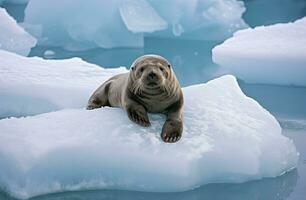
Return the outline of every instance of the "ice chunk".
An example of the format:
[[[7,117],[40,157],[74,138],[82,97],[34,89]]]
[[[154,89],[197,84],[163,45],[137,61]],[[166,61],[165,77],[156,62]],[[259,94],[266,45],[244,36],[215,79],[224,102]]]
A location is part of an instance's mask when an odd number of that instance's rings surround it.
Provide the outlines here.
[[[288,85],[293,85],[306,86],[306,17],[292,23],[271,25],[272,26],[263,26],[239,31],[235,33],[233,37],[227,40],[222,44],[217,46],[212,50],[214,62],[226,68],[236,76],[250,83],[262,83]]]
[[[161,192],[189,190],[203,184],[219,182],[241,182],[264,177],[272,177],[280,175],[296,166],[298,158],[298,154],[292,141],[282,135],[280,126],[274,117],[254,100],[245,96],[240,89],[234,77],[227,75],[204,84],[191,86],[183,89],[185,99],[184,118],[184,131],[182,139],[178,143],[172,144],[163,143],[160,138],[160,133],[164,118],[159,115],[150,115],[152,126],[148,128],[141,127],[131,122],[124,111],[118,108],[103,108],[90,111],[73,109],[38,115],[33,117],[6,119],[0,120],[0,161],[6,165],[1,165],[0,178],[1,188],[6,188],[9,193],[16,197],[25,198],[52,192],[91,189],[103,189],[107,188],[143,191],[157,191]]]
[[[243,2],[235,0],[205,0],[177,1],[171,0],[167,1],[155,0],[122,0],[110,1],[90,0],[86,1],[78,0],[31,0],[27,6],[25,12],[25,26],[30,33],[36,34],[37,30],[36,26],[41,26],[42,34],[38,41],[42,45],[60,46],[69,50],[81,50],[99,47],[105,48],[120,47],[143,47],[143,43],[144,37],[178,37],[190,39],[211,40],[224,39],[232,35],[233,32],[239,29],[247,27],[242,18],[242,14],[245,10]]]
[[[167,22],[158,15],[154,9],[150,5],[146,0],[124,0],[126,1],[122,1],[119,7],[120,13],[123,21],[128,29],[129,30],[136,33],[139,32],[152,32],[164,29],[167,27]]]
[[[36,39],[28,33],[21,27],[17,24],[15,20],[6,12],[6,10],[0,7],[0,49],[2,49],[13,52],[23,55],[28,55],[32,47],[36,46]]]
[[[49,59],[54,57],[55,53],[54,51],[50,50],[46,50],[44,53],[44,58],[48,58]]]
[[[0,72],[1,76],[0,81],[0,118],[12,116],[21,116],[30,115],[67,108],[80,108],[85,106],[88,99],[94,89],[107,79],[116,74],[127,72],[126,68],[106,69],[96,65],[87,63],[78,58],[74,58],[65,60],[46,60],[36,57],[32,58],[28,58],[4,51],[0,50]]]

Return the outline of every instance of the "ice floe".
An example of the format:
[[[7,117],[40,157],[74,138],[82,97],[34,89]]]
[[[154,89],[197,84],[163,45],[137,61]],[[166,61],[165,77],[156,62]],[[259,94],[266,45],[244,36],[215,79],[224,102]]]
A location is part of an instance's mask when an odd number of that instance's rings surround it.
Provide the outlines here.
[[[306,86],[306,17],[291,23],[279,24],[268,26],[262,26],[251,29],[247,29],[236,32],[232,38],[228,39],[223,43],[217,46],[212,50],[213,56],[213,61],[218,64],[227,69],[239,78],[240,78],[250,83],[261,83],[287,85],[291,85]]]
[[[228,75],[211,81],[206,84],[201,84],[183,88],[185,101],[184,114],[184,131],[182,139],[176,144],[165,144],[160,138],[161,127],[165,119],[159,115],[150,115],[152,126],[148,128],[141,127],[131,122],[123,110],[116,108],[105,108],[88,111],[84,109],[69,109],[23,118],[13,118],[0,120],[0,183],[0,187],[13,196],[23,198],[54,192],[104,188],[160,192],[189,190],[204,184],[210,183],[227,182],[234,183],[267,177],[276,177],[297,166],[298,154],[292,141],[282,135],[280,126],[275,118],[255,101],[243,94],[233,76]],[[98,69],[87,65],[76,64],[70,68],[70,62],[79,60],[60,61],[56,64],[66,64],[66,67],[54,64],[47,66],[45,70],[49,70],[50,76],[55,73],[52,69],[57,66],[58,72],[67,76],[61,76],[55,80],[48,77],[40,83],[46,83],[47,91],[49,80],[56,86],[66,83],[68,90],[74,84],[94,87],[98,80],[96,70]],[[63,96],[50,92],[50,96],[64,102],[72,97]],[[92,78],[97,80],[93,85],[88,79]],[[31,82],[36,82],[36,77],[32,76]],[[33,59],[34,63],[44,61]],[[87,78],[82,78],[85,73]],[[26,73],[25,69],[21,74]]]
[[[0,49],[0,118],[15,116],[23,116],[30,115],[67,108],[80,108],[85,106],[89,96],[102,82],[116,74],[127,72],[127,69],[123,67],[112,69],[105,69],[99,66],[82,61],[79,57],[65,60],[46,60],[36,57],[30,58],[17,55]]]

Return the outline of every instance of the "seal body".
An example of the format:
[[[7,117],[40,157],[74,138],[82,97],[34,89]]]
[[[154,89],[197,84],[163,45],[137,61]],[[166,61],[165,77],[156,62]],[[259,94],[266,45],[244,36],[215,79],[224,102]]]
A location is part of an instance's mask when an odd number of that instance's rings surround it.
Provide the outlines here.
[[[147,113],[161,113],[165,114],[167,118],[163,126],[161,136],[165,142],[177,142],[181,137],[183,129],[182,113],[183,105],[183,94],[182,92],[171,65],[165,58],[157,55],[144,55],[135,60],[131,67],[130,72],[128,73],[116,75],[105,82],[93,93],[88,102],[87,109],[92,109],[99,108],[104,106],[119,107],[123,108],[127,113],[129,118],[134,122],[145,127],[150,126],[150,122]]]

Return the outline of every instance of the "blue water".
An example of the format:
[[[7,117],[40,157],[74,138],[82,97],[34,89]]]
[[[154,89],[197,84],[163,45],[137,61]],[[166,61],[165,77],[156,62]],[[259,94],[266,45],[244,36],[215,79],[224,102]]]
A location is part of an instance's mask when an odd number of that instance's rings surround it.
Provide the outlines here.
[[[128,200],[141,199],[161,199],[174,200],[223,199],[247,200],[250,199],[279,199],[302,200],[306,200],[306,102],[306,87],[278,86],[274,85],[254,84],[247,84],[239,79],[239,84],[245,94],[255,99],[278,119],[283,129],[283,134],[292,139],[300,153],[300,158],[297,169],[276,178],[270,178],[238,184],[212,184],[206,185],[191,191],[175,193],[155,193],[128,191],[109,190],[89,191],[69,192],[40,196],[32,199],[40,200],[93,199],[105,200],[112,199]],[[172,64],[179,80],[182,86],[186,86],[194,84],[206,82],[212,79],[228,73],[227,71],[213,63],[211,59],[211,48],[223,41],[212,41],[206,42],[182,40],[174,40],[154,38],[146,38],[144,48],[135,48],[97,49],[81,52],[69,52],[60,48],[48,47],[35,47],[31,52],[30,56],[37,56],[44,57],[45,50],[51,50],[56,53],[49,59],[55,59],[68,58],[77,56],[89,62],[105,67],[130,66],[134,59],[141,55],[150,53],[159,54],[167,58]],[[246,7],[251,10],[244,15],[245,20],[252,26],[291,21],[306,15],[305,0],[257,0],[245,0]],[[22,21],[24,6],[18,6],[6,5],[9,9],[11,14],[15,16],[19,21]],[[6,194],[0,191],[0,200],[13,199]],[[262,11],[262,15],[257,14]]]

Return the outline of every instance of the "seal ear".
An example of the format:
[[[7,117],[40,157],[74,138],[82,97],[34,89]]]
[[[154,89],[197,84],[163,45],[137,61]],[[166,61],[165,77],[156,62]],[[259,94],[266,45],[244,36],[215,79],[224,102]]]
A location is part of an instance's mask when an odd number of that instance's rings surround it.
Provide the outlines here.
[[[168,68],[171,68],[171,66],[172,65],[168,64]]]
[[[135,67],[133,66],[131,67],[132,71],[134,71]]]

